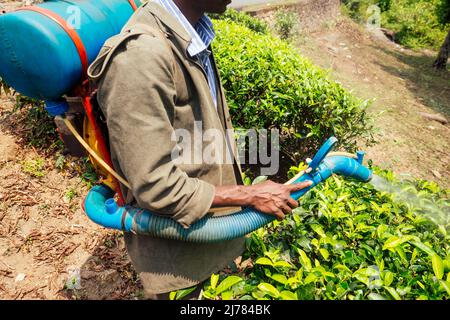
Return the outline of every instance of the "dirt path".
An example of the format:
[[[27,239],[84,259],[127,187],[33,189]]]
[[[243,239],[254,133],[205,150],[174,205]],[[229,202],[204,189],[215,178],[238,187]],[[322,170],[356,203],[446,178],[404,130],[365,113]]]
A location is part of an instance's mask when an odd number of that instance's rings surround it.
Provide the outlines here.
[[[420,113],[440,114],[450,120],[450,72],[439,73],[430,68],[435,57],[433,52],[414,52],[403,48],[391,42],[378,32],[370,32],[346,18],[340,18],[335,26],[330,25],[317,32],[307,35],[297,41],[300,53],[308,57],[316,64],[331,70],[331,75],[358,96],[367,99],[375,99],[370,111],[379,130],[376,135],[377,145],[367,149],[369,158],[373,159],[375,164],[392,169],[398,174],[406,175],[435,181],[443,186],[450,187],[450,124],[445,125],[423,118]]]

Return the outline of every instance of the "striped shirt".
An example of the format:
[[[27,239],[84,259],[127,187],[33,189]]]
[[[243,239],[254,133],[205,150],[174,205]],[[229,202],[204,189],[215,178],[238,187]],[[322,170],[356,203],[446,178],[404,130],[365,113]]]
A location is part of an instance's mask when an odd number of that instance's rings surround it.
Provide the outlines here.
[[[173,16],[178,20],[191,37],[191,41],[187,49],[189,54],[192,58],[196,58],[205,71],[213,100],[217,108],[217,98],[216,73],[213,67],[211,55],[211,51],[208,49],[215,36],[215,34],[212,22],[206,15],[203,15],[199,21],[193,27],[177,6],[172,0],[154,0],[154,2],[158,4],[168,11]]]

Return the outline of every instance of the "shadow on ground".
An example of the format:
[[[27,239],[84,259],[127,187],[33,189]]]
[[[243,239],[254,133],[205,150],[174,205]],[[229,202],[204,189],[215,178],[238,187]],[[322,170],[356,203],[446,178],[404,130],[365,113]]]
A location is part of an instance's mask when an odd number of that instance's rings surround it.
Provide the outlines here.
[[[432,67],[435,57],[431,55],[424,53],[391,50],[385,47],[379,47],[371,46],[375,50],[379,50],[395,58],[398,62],[402,63],[405,67],[401,69],[390,64],[379,61],[377,63],[384,71],[402,79],[406,80],[406,85],[409,90],[420,102],[434,111],[443,114],[445,117],[450,118],[450,70],[438,71]]]
[[[90,257],[84,262],[79,270],[74,270],[72,283],[69,282],[61,292],[62,296],[67,299],[100,300],[124,300],[144,299],[143,290],[138,277],[127,255],[125,247],[122,233],[113,231],[105,231],[104,235],[97,241],[92,252]]]

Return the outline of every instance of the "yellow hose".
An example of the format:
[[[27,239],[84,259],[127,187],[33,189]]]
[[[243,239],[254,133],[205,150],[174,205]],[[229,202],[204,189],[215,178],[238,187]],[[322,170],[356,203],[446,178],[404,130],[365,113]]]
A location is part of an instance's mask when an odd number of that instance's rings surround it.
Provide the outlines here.
[[[304,171],[299,172],[296,176],[295,176],[291,179],[285,183],[283,184],[285,185],[289,185],[291,184],[299,178],[306,172]]]
[[[131,190],[131,188],[128,182],[122,177],[112,168],[88,145],[80,135],[69,120],[63,116],[63,120],[66,125],[71,132],[79,142],[89,153],[99,164],[119,181],[125,186],[129,189]]]
[[[329,152],[326,157],[338,156],[342,156],[350,158],[357,159],[357,155],[345,152]],[[295,181],[305,173],[305,171],[301,171],[303,172],[300,172],[294,177],[285,183],[284,184],[284,185],[288,185],[293,183]]]
[[[342,156],[351,158],[355,159],[359,159],[357,157],[357,155],[345,152],[330,152],[327,156],[327,157],[336,156]]]

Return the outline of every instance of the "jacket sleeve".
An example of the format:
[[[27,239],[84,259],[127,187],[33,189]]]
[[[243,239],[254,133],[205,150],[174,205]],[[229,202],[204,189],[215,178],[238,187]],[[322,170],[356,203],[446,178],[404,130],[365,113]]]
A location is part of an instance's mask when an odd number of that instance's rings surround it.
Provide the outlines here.
[[[194,222],[204,216],[211,207],[215,192],[215,186],[196,178],[190,177],[171,160],[171,153],[177,143],[171,139],[174,130],[171,123],[174,115],[176,93],[173,75],[173,54],[163,39],[147,35],[140,35],[137,40],[132,40],[123,48],[114,53],[99,84],[98,99],[106,116],[111,150],[115,155],[122,171],[129,183],[134,197],[139,207],[149,210],[157,214],[169,216],[187,228]]]

